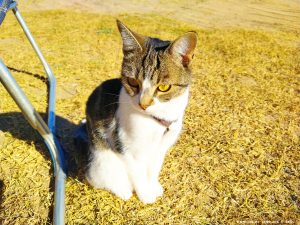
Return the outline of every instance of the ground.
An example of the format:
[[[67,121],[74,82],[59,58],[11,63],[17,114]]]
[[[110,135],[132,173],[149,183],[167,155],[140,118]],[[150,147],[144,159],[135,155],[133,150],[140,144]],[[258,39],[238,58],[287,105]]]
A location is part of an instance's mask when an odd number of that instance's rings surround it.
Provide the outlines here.
[[[266,0],[248,1],[189,1],[188,5],[179,1],[113,1],[72,1],[20,1],[20,9],[34,36],[57,77],[57,121],[58,135],[66,150],[69,170],[66,188],[66,224],[236,224],[248,222],[277,222],[281,224],[299,224],[300,200],[299,182],[300,92],[300,15],[300,2],[291,0],[285,1]],[[122,56],[121,40],[114,21],[118,18],[134,30],[142,34],[171,40],[189,30],[195,30],[200,38],[193,65],[194,76],[189,106],[186,113],[183,132],[177,143],[168,153],[160,178],[166,194],[153,205],[142,205],[135,196],[126,203],[108,192],[94,189],[87,184],[82,174],[85,165],[84,154],[73,146],[73,130],[84,117],[85,103],[92,90],[102,81],[119,76]],[[52,215],[53,187],[51,160],[41,138],[28,124],[4,88],[0,85],[0,224],[50,224]],[[46,109],[47,92],[43,69],[11,12],[1,26],[0,45],[1,57],[38,111],[44,114]]]

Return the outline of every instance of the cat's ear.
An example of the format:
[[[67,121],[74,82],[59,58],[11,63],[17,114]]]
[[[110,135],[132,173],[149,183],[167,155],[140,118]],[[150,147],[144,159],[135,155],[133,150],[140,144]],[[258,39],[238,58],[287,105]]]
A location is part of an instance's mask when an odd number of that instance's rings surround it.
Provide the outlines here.
[[[145,49],[146,41],[146,37],[143,36],[136,33],[132,31],[121,22],[118,19],[117,21],[117,25],[122,38],[123,44],[123,51],[127,51],[136,50],[142,51]]]
[[[197,43],[197,33],[192,31],[191,31],[179,37],[174,41],[171,44],[169,49],[170,53],[174,58],[177,62],[181,63],[184,67],[188,67],[194,55],[194,51],[196,47]]]

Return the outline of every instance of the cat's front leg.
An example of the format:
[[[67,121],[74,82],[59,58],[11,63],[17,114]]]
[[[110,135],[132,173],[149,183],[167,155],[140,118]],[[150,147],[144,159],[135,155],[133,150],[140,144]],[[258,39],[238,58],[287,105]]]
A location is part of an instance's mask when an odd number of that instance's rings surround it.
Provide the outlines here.
[[[129,172],[133,186],[138,197],[142,202],[146,204],[150,204],[155,202],[157,197],[157,192],[153,185],[149,182],[148,175],[147,165],[145,161],[136,159],[131,156],[127,156],[127,161]]]
[[[160,183],[159,180],[153,180],[149,182],[151,183],[150,184],[152,188],[155,193],[156,197],[162,197],[163,195],[164,189]]]
[[[132,186],[128,177],[125,166],[118,156],[118,154],[109,149],[105,150],[96,149],[91,147],[91,157],[89,165],[86,173],[86,177],[89,183],[96,188],[105,189],[112,192],[119,197],[124,200],[128,200],[132,195]]]
[[[140,179],[136,177],[135,178],[135,183],[134,181],[136,193],[138,197],[142,202],[146,204],[150,204],[155,202],[157,197],[157,192],[155,188],[149,183],[147,179]],[[146,173],[143,174],[146,176]]]
[[[165,155],[165,151],[164,151],[161,149],[159,149],[158,154],[156,154],[149,164],[147,169],[149,182],[157,197],[161,197],[163,194],[164,190],[162,186],[159,181],[159,174],[161,170],[163,163]]]
[[[163,135],[162,141],[158,147],[153,153],[151,160],[149,160],[148,169],[148,175],[150,184],[158,197],[162,197],[164,190],[162,186],[159,181],[159,176],[164,160],[166,153],[171,146],[175,143],[181,130],[182,122],[180,118],[176,123],[173,124],[168,132]]]

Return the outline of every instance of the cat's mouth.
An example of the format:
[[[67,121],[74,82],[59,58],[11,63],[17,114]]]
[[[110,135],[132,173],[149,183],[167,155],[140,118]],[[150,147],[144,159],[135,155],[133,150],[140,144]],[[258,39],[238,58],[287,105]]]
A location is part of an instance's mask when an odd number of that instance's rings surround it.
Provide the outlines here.
[[[169,128],[170,127],[172,123],[176,122],[176,120],[174,121],[170,121],[166,120],[153,116],[151,116],[151,117],[163,126],[166,126],[164,127]]]
[[[147,110],[143,110],[138,106],[135,104],[134,103],[134,107],[140,112],[146,114],[151,117],[157,122],[163,126],[167,128],[168,128],[172,125],[171,124],[177,121],[177,119],[175,120],[166,120],[153,115],[152,113]]]

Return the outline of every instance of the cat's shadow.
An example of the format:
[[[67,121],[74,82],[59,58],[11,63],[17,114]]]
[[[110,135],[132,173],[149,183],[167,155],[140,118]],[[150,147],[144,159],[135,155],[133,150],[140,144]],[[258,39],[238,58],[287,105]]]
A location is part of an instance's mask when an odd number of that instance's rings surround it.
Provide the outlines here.
[[[85,181],[84,177],[85,169],[88,159],[87,143],[85,126],[77,125],[62,117],[56,115],[56,135],[62,146],[63,147],[65,159],[67,176],[83,182]],[[21,112],[9,112],[7,113],[0,113],[0,131],[10,133],[14,138],[25,141],[29,144],[34,143],[37,151],[41,153],[45,159],[50,160],[52,159],[45,144],[42,137],[28,123]],[[49,185],[49,190],[54,193],[55,185],[55,179],[53,175],[53,166],[51,169],[51,175]],[[2,205],[5,186],[4,182],[0,179],[0,210]],[[48,219],[50,222],[53,217],[53,208],[51,207],[48,214]],[[41,116],[46,120],[46,113],[40,113]],[[5,147],[5,139],[4,141],[4,146],[0,147],[0,149]]]
[[[82,133],[78,134],[79,130],[81,133],[85,128],[68,120],[60,116],[56,116],[56,135],[62,146],[64,151],[67,173],[68,177],[76,178],[78,180],[84,182],[84,177],[85,167],[87,164],[88,157],[87,148],[87,142],[81,138],[78,138],[78,135],[82,136]],[[50,154],[44,142],[42,137],[32,128],[26,120],[21,112],[9,112],[7,113],[0,113],[0,131],[10,133],[14,138],[25,141],[29,144],[34,143],[36,147],[37,151],[41,153],[46,160],[51,160]],[[41,116],[46,120],[46,113],[40,113]]]
[[[60,116],[56,116],[56,120],[55,124],[56,130],[56,135],[63,148],[64,152],[67,176],[83,182],[85,181],[84,174],[88,159],[87,136],[85,126],[75,124],[68,120]],[[6,113],[0,113],[0,131],[11,134],[16,139],[22,140],[29,144],[34,143],[37,151],[39,151],[45,159],[51,161],[51,157],[45,144],[42,137],[28,123],[21,112],[8,112]],[[42,75],[10,67],[8,68],[12,71],[17,72],[33,77],[42,81],[47,84],[47,80]],[[0,179],[0,211],[4,198],[5,182]],[[53,167],[51,167],[51,176],[49,184],[49,188],[51,192],[54,192],[55,186],[55,180],[53,171]],[[48,220],[52,222],[53,214],[53,208],[51,207],[48,214]],[[46,122],[47,117],[46,113],[40,113],[40,114]],[[4,135],[4,146],[0,146],[0,151],[7,144]],[[49,93],[49,85],[48,88],[48,95]]]

